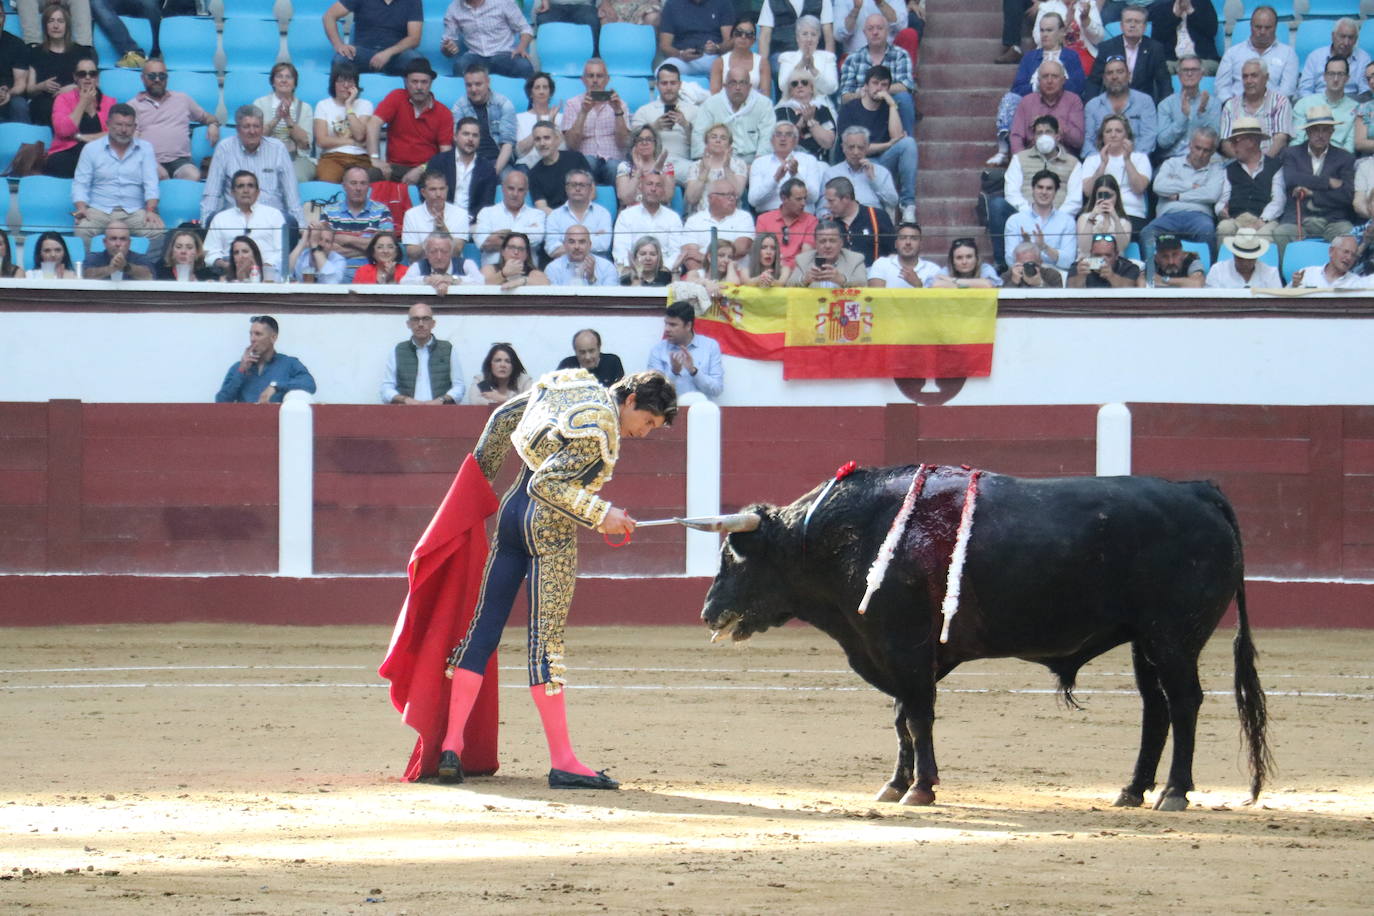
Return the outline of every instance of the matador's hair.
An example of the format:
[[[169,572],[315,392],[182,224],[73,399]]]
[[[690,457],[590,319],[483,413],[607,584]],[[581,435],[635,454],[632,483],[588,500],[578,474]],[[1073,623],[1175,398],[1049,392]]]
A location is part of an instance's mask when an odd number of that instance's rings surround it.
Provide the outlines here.
[[[647,370],[624,376],[611,387],[610,391],[618,403],[624,403],[632,393],[636,398],[636,408],[664,418],[666,425],[672,425],[678,410],[675,388],[669,379],[662,373],[656,370]]]

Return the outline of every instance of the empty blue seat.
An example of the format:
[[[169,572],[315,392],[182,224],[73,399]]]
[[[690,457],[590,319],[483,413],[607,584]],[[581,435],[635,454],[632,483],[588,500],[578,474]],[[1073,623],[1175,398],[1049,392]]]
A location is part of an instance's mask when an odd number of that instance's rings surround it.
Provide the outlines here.
[[[1374,56],[1374,18],[1366,19],[1360,29],[1358,41],[1358,46],[1370,54]]]
[[[431,89],[435,97],[444,105],[451,108],[455,102],[466,94],[465,80],[460,76],[440,76],[433,80]],[[431,59],[431,65],[438,69],[437,63]]]
[[[225,20],[222,38],[226,70],[253,70],[270,71],[278,59],[280,48],[279,27],[275,19],[268,20],[260,19],[235,18]]]
[[[299,78],[296,93],[297,97],[315,107],[319,101],[328,96],[328,71],[322,70],[307,69],[303,70],[298,67]]]
[[[289,60],[301,71],[312,69],[329,73],[334,54],[333,46],[325,35],[319,16],[314,15],[303,17],[297,3],[297,11],[293,16],[287,32],[287,43]]]
[[[1248,19],[1236,23],[1233,31],[1229,37],[1227,43],[1227,48],[1243,43],[1249,39],[1250,35],[1250,25]]]
[[[51,145],[53,137],[51,127],[16,122],[0,123],[0,170],[7,168],[20,145],[31,142],[42,142],[47,146]]]
[[[595,190],[595,201],[608,210],[611,216],[613,221],[618,214],[618,199],[614,186],[598,185]]]
[[[176,226],[184,222],[200,219],[200,204],[204,189],[204,182],[179,179],[166,179],[159,183],[160,201],[159,208],[165,223],[169,226]]]
[[[209,18],[191,17],[175,17],[163,19],[160,30],[160,45],[168,70],[213,71],[217,69],[215,59],[218,43],[218,36],[215,22]]]
[[[102,92],[120,102],[127,102],[144,89],[140,70],[127,68],[101,70],[99,80],[100,88]]]
[[[359,89],[361,97],[370,100],[376,107],[393,90],[403,88],[404,82],[402,78],[383,73],[365,73],[359,75]]]
[[[199,167],[204,160],[212,155],[214,150],[208,136],[208,128],[203,125],[193,127],[191,134],[191,157],[194,163]],[[227,131],[221,134],[221,139],[231,132]]]
[[[593,56],[592,33],[590,27],[578,24],[555,22],[548,22],[538,28],[537,39],[539,58],[544,71],[556,75],[580,75],[587,60]]]
[[[299,183],[299,195],[302,202],[317,201],[330,201],[337,197],[341,199],[342,191],[342,185],[334,183],[321,181],[309,181]]]
[[[615,22],[603,25],[601,29],[600,51],[610,73],[619,75],[634,76],[651,75],[653,60],[657,51],[656,31],[652,26]]]
[[[334,4],[335,0],[292,0],[292,21],[296,22],[304,18],[312,19],[315,28],[320,29],[323,14]]]
[[[1319,48],[1329,48],[1331,41],[1331,35],[1334,24],[1331,20],[1319,20],[1305,19],[1299,25],[1293,41],[1294,50],[1300,63],[1303,64],[1311,53]],[[1363,82],[1361,73],[1357,77],[1358,82]]]
[[[46,176],[26,176],[19,180],[18,203],[21,219],[21,224],[27,233],[37,233],[51,230],[69,232],[74,228],[71,191],[73,180]]]
[[[1285,278],[1290,280],[1295,272],[1300,269],[1325,265],[1329,259],[1329,243],[1321,239],[1308,239],[1288,244],[1282,254],[1282,270]]]
[[[190,96],[207,112],[214,114],[219,104],[220,89],[217,75],[213,72],[188,71],[169,72],[169,87],[180,91]]]
[[[223,14],[226,24],[233,18],[264,19],[276,20],[276,15],[274,11],[277,0],[226,0],[223,5]],[[295,6],[301,5],[296,2]]]
[[[427,57],[436,72],[442,74],[451,71],[452,59],[444,57],[441,50],[444,16],[442,12],[437,16],[427,16],[423,22],[421,41],[417,51]]]
[[[651,101],[651,94],[648,82],[645,78],[637,76],[625,76],[617,75],[610,78],[608,87],[616,92],[631,115],[639,108]]]
[[[493,92],[504,96],[512,102],[518,111],[527,110],[528,100],[525,94],[525,79],[492,74],[490,78],[491,88]]]
[[[225,74],[223,89],[224,103],[227,116],[232,124],[235,117],[235,113],[240,106],[253,104],[257,99],[269,94],[271,90],[268,72],[240,70],[231,70]],[[270,112],[263,112],[268,121],[272,116]]]
[[[1320,18],[1330,20],[1345,17],[1358,18],[1358,10],[1359,4],[1353,4],[1348,0],[1309,0],[1308,10],[1304,15],[1304,21],[1314,18]]]

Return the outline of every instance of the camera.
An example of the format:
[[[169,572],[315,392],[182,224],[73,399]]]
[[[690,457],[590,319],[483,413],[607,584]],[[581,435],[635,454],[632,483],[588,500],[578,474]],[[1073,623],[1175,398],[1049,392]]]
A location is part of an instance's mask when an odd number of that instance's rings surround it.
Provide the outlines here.
[[[1086,263],[1089,269],[1094,271],[1099,270],[1103,267],[1106,262],[1105,258],[1100,256],[1086,258]]]
[[[1027,277],[1034,277],[1038,275],[1039,271],[1039,265],[1034,262],[1027,262],[1022,265],[1023,275]]]
[[[589,90],[586,94],[589,101],[596,102],[600,102],[609,101],[612,93],[608,90]]]

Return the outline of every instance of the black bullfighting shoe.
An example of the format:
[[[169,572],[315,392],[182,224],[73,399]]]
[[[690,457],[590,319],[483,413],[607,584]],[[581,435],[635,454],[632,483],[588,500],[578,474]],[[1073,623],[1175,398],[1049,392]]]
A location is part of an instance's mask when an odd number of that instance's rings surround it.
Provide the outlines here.
[[[593,775],[584,775],[558,769],[550,769],[548,776],[548,783],[550,788],[557,789],[584,789],[613,790],[618,789],[620,784],[615,780],[606,775],[605,770],[599,771]]]
[[[438,765],[437,772],[439,782],[449,784],[459,784],[464,782],[464,775],[462,766],[457,753],[450,750],[444,750],[441,754]]]

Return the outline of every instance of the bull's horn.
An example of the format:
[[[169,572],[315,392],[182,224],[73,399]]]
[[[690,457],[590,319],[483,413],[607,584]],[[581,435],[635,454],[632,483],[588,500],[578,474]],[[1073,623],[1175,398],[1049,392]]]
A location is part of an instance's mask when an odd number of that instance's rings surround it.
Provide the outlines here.
[[[755,513],[737,513],[735,514],[679,520],[686,526],[697,530],[717,532],[743,532],[756,530],[762,521],[761,516]]]

